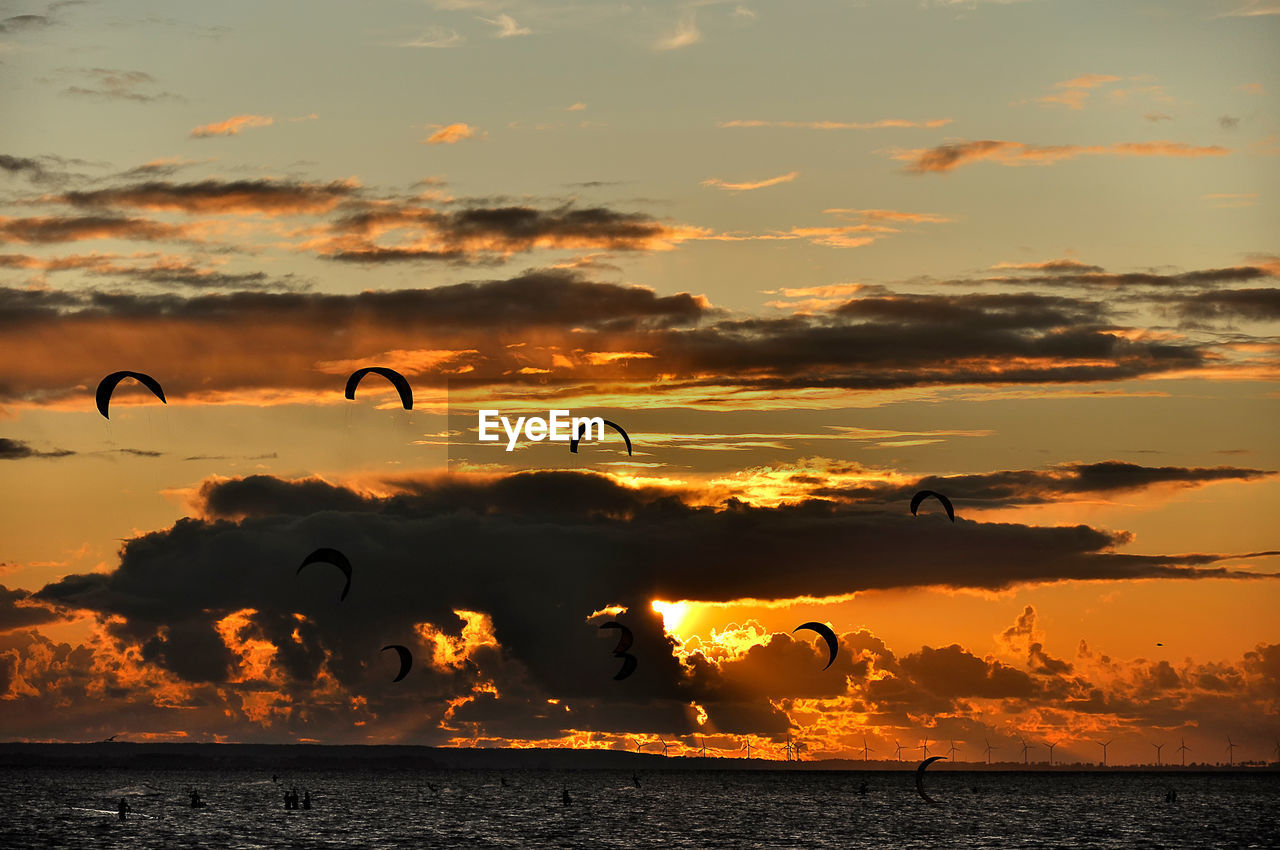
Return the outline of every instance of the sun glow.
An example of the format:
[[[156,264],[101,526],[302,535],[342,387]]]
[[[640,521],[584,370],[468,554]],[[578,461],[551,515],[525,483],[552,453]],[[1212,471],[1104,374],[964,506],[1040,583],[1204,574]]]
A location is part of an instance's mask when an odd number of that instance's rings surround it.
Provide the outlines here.
[[[651,604],[652,609],[663,617],[664,632],[674,635],[689,611],[692,604],[687,601],[673,602],[667,602],[659,600],[653,600]]]

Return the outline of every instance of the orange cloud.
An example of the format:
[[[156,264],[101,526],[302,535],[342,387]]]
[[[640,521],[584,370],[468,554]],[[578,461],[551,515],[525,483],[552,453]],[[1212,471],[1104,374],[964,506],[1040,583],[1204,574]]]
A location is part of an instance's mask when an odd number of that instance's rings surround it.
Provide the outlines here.
[[[954,220],[941,214],[903,212],[891,210],[867,209],[828,208],[823,213],[857,217],[867,222],[887,221],[909,223],[947,223]]]
[[[191,130],[189,135],[193,138],[203,138],[215,136],[237,136],[243,129],[269,126],[274,123],[273,117],[249,114],[242,114],[221,121],[199,126]]]
[[[895,153],[893,159],[910,163],[905,169],[909,173],[943,173],[974,162],[991,161],[1008,166],[1029,164],[1046,165],[1082,156],[1096,155],[1115,156],[1159,156],[1183,158],[1192,158],[1228,155],[1231,150],[1220,146],[1197,146],[1167,141],[1142,142],[1087,146],[1069,145],[1037,146],[1018,142],[994,140],[951,142],[934,148],[905,150]]]
[[[424,140],[424,144],[452,144],[475,137],[478,129],[465,123],[454,123],[445,126],[433,125],[439,129]]]
[[[1090,97],[1090,90],[1107,83],[1116,82],[1122,78],[1113,75],[1095,74],[1087,74],[1076,78],[1060,82],[1055,84],[1055,93],[1036,98],[1036,102],[1044,104],[1059,105],[1064,105],[1072,109],[1078,110],[1083,108],[1083,103]]]
[[[709,178],[702,181],[701,185],[732,191],[748,191],[772,186],[794,181],[799,172],[794,171],[775,177],[753,182],[729,182],[715,178]]]

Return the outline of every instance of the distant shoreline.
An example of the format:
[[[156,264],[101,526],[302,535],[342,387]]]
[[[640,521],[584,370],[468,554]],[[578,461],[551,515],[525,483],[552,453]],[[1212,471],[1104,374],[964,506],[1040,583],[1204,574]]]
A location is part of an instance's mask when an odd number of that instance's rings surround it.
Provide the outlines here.
[[[758,770],[781,771],[915,771],[918,761],[836,759],[793,762],[757,758],[674,756],[601,749],[444,748],[404,745],[238,744],[202,743],[138,743],[123,741],[95,743],[0,743],[0,768],[64,767],[144,769],[327,769],[352,768],[446,770]],[[1187,765],[1116,765],[1078,764],[954,762],[938,761],[929,771],[1120,773],[1280,773],[1280,764],[1215,765],[1194,763]]]

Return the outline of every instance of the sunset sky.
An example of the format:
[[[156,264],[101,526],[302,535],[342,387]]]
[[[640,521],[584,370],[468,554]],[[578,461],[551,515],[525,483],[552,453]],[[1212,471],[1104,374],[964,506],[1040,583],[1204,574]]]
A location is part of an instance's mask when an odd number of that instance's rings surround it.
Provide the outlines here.
[[[908,758],[958,747],[955,757],[1029,760],[1097,761],[1107,739],[1111,764],[1168,761],[1220,761],[1276,758],[1280,726],[1280,214],[1280,6],[1267,0],[722,2],[588,3],[476,0],[192,4],[0,1],[0,739],[374,743],[648,748],[781,757],[788,737],[810,758]],[[477,408],[528,416],[563,407],[623,424],[634,443],[524,444],[512,452],[474,442]],[[93,406],[97,381],[118,369],[145,372],[163,384],[167,405],[132,380],[121,383],[105,420]],[[396,368],[413,384],[412,411],[375,375],[344,399],[346,375],[363,365]],[[349,597],[331,566],[294,570],[317,547],[339,548],[354,565]],[[618,682],[609,619],[633,630],[637,673]],[[829,623],[841,639],[834,665],[816,634],[791,630],[810,619]],[[910,496],[925,488],[951,497],[955,523],[931,499],[912,517]],[[400,683],[387,643],[409,646],[416,664]]]

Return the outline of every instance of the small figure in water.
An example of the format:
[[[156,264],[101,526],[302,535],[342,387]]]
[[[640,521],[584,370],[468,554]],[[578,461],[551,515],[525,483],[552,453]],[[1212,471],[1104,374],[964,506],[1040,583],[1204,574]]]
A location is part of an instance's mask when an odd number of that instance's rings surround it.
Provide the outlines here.
[[[1174,788],[1170,787],[1167,791],[1165,798],[1165,803],[1176,803],[1177,799],[1177,793]]]
[[[635,787],[640,789],[641,785],[637,775],[633,772],[632,780]]]
[[[193,808],[205,807],[205,803],[201,799],[197,790],[193,789],[189,791],[190,801],[190,806]]]
[[[298,804],[296,789],[293,789],[285,793],[285,808],[288,810],[296,809]]]
[[[568,806],[572,803],[572,799],[569,794],[567,787],[562,790],[562,806]]]
[[[866,782],[861,782],[858,793],[861,795],[866,795],[868,792],[868,787]]]
[[[273,774],[272,778],[272,782],[274,783],[278,783],[278,776],[279,775]]]
[[[118,810],[118,817],[121,822],[126,821],[126,814],[130,809],[129,805],[124,797],[121,797],[119,801]]]
[[[309,790],[304,791],[304,795],[302,803],[302,808],[306,810],[311,810],[311,800]]]
[[[509,783],[505,777],[500,777],[500,780],[502,787],[509,787]]]

